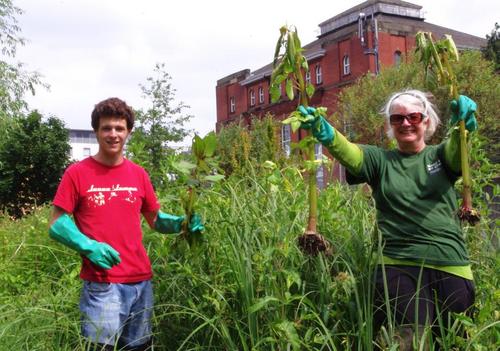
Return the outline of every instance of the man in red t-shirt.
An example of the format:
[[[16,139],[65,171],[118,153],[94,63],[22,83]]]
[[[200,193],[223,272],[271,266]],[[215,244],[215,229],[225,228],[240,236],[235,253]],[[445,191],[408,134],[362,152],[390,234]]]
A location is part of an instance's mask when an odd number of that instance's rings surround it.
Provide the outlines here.
[[[52,238],[77,251],[82,255],[83,262],[80,276],[84,282],[80,302],[83,335],[103,349],[113,350],[115,346],[123,347],[128,350],[147,350],[151,344],[151,315],[153,304],[153,296],[151,283],[152,273],[150,262],[142,242],[141,213],[151,227],[162,233],[176,233],[180,231],[185,216],[175,216],[160,212],[160,206],[146,170],[123,157],[123,149],[134,123],[133,111],[125,102],[117,98],[109,98],[97,104],[92,113],[92,124],[99,146],[98,154],[71,165],[64,174],[53,202],[54,208],[49,233]],[[194,232],[204,230],[200,216],[194,215],[189,222],[189,231]]]

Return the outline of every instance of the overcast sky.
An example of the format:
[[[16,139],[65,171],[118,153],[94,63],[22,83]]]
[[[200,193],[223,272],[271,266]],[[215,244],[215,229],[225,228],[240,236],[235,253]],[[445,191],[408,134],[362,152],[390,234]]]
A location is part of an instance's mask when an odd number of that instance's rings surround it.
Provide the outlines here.
[[[202,136],[215,128],[216,119],[215,86],[218,79],[245,68],[255,70],[271,61],[280,26],[291,23],[297,27],[303,44],[313,41],[319,33],[319,23],[362,2],[363,1],[301,0],[276,1],[270,0],[239,1],[235,0],[172,0],[12,0],[25,13],[18,18],[23,35],[29,42],[18,50],[17,60],[26,63],[28,70],[35,70],[43,75],[43,81],[50,85],[50,91],[39,89],[36,96],[28,98],[31,109],[37,109],[45,115],[54,115],[64,120],[69,128],[90,129],[90,114],[95,103],[112,96],[120,97],[135,108],[147,107],[147,101],[142,99],[139,84],[146,84],[146,78],[153,75],[155,63],[165,63],[167,72],[172,76],[172,84],[176,91],[175,100],[191,106],[186,112],[195,116],[189,126]],[[423,6],[425,21],[485,38],[494,27],[495,22],[500,22],[500,1],[494,0],[459,1],[453,0],[410,0],[409,2]]]

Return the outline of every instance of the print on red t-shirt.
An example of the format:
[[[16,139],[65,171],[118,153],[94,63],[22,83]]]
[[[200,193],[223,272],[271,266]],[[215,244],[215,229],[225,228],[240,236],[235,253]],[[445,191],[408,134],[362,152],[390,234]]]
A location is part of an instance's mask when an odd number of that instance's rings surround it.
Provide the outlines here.
[[[152,274],[150,262],[142,242],[141,213],[157,211],[160,207],[148,175],[141,167],[126,159],[119,166],[109,167],[102,164],[90,157],[82,161],[72,165],[67,169],[58,188],[53,204],[72,214],[80,231],[94,240],[107,243],[120,253],[121,263],[108,270],[97,267],[84,257],[80,277],[90,281],[124,283],[143,281],[151,278]]]

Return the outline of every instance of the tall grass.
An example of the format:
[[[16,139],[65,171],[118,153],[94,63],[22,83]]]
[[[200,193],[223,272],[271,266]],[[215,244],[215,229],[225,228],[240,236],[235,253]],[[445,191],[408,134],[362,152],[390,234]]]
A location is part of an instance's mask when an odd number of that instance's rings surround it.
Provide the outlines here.
[[[375,267],[378,235],[375,229],[374,212],[370,196],[364,189],[333,185],[322,191],[319,198],[319,232],[329,240],[334,248],[332,256],[305,257],[296,247],[296,238],[302,233],[307,222],[306,192],[294,169],[283,169],[279,174],[234,178],[204,191],[200,199],[200,211],[206,223],[205,243],[194,248],[175,235],[164,236],[145,229],[145,241],[154,269],[155,314],[154,318],[155,348],[161,350],[374,350],[372,321],[373,271]],[[81,284],[78,277],[79,256],[47,238],[48,208],[42,208],[29,217],[14,222],[5,217],[0,220],[0,350],[84,350],[89,348],[79,333],[78,297]],[[485,225],[477,229],[468,228],[469,235],[481,230],[481,242],[470,243],[476,278],[479,312],[475,321],[463,317],[458,322],[471,336],[461,344],[471,350],[492,350],[499,337],[498,324],[498,291],[499,262],[497,253],[488,242],[495,229]],[[180,213],[180,204],[175,203],[176,191],[173,187],[170,192],[160,196],[165,212]],[[451,330],[444,346],[451,350],[458,336]],[[387,349],[396,348],[391,335],[387,333]]]

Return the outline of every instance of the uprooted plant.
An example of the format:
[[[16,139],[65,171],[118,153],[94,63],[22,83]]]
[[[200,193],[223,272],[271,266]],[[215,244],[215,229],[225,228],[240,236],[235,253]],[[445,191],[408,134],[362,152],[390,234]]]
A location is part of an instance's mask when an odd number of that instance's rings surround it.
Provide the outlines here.
[[[443,87],[447,89],[450,98],[458,101],[459,97],[457,80],[450,63],[459,61],[459,53],[451,36],[447,35],[441,40],[434,42],[431,32],[419,32],[416,36],[416,50],[420,55],[420,62],[422,62],[425,68],[426,84],[430,87]],[[462,199],[462,204],[458,214],[461,221],[465,221],[474,226],[480,219],[479,212],[472,207],[472,201],[471,188],[472,182],[470,173],[469,158],[467,146],[467,140],[466,129],[464,120],[460,120],[459,124],[460,134],[460,157],[463,182]]]
[[[309,104],[309,99],[314,95],[314,86],[304,80],[304,73],[309,69],[307,59],[302,55],[303,50],[295,27],[282,26],[280,30],[280,36],[277,43],[274,56],[273,69],[270,81],[270,89],[271,99],[274,103],[281,98],[281,85],[284,84],[287,97],[293,101],[295,97],[295,89],[299,95],[298,103],[306,108]],[[307,229],[303,235],[299,237],[299,246],[304,252],[315,255],[321,252],[330,253],[331,249],[329,243],[321,234],[317,233],[317,212],[318,194],[316,174],[324,160],[316,160],[315,145],[318,141],[310,134],[299,142],[297,147],[305,153],[307,159],[304,163],[304,167],[308,174],[309,190],[309,213]],[[307,117],[302,116],[297,110],[281,123],[290,124],[293,132],[297,131],[300,127],[301,123],[306,121]],[[318,107],[316,113],[326,112],[325,108]]]
[[[189,244],[191,246],[202,241],[202,237],[200,232],[191,233],[188,229],[189,220],[195,213],[198,195],[201,187],[214,182],[222,180],[224,176],[216,173],[217,165],[214,156],[217,145],[217,139],[215,133],[211,132],[203,138],[195,135],[192,141],[191,152],[195,163],[184,160],[174,163],[173,167],[180,172],[181,176],[185,177],[187,187],[181,190],[180,195],[180,199],[185,215],[185,219],[182,224],[181,236],[185,238]]]

